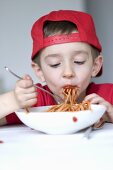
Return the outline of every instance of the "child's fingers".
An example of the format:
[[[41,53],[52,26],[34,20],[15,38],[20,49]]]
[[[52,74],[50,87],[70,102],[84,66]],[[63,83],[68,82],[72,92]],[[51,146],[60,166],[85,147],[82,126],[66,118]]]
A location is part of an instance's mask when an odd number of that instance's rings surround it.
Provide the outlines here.
[[[21,107],[30,106],[31,106],[37,102],[37,94],[35,91],[34,93],[22,94],[24,93],[19,94],[17,100],[18,98],[18,101]]]
[[[16,86],[14,91],[15,93],[16,98],[21,108],[33,106],[35,103],[36,105],[37,99],[37,92],[36,87],[33,86],[33,82],[31,77],[29,75],[25,75],[22,80],[17,81]]]
[[[96,95],[97,94],[93,93],[89,95],[87,95],[84,99],[85,101],[90,100],[96,96]]]
[[[17,89],[17,93],[23,94],[27,94],[36,93],[37,95],[37,92],[36,87],[32,86],[28,88],[21,88]]]
[[[28,100],[25,102],[23,102],[21,108],[30,107],[31,107],[37,103],[37,99],[35,98]]]
[[[94,93],[92,94],[91,94],[85,97],[84,101],[88,101],[87,100],[91,102],[93,104],[101,104],[106,101],[101,97],[98,95]]]
[[[16,83],[16,88],[28,88],[32,86],[33,86],[33,82],[32,79],[26,79],[28,80],[25,79],[21,79],[23,80],[18,80]]]
[[[20,101],[27,100],[29,100],[31,98],[37,97],[37,93],[34,87],[32,87],[27,89],[23,89],[19,88],[21,89],[17,89],[16,88],[15,93],[17,97]],[[27,98],[27,99],[26,100],[26,98]]]
[[[31,76],[26,74],[26,75],[23,76],[23,79],[26,80],[32,80]]]
[[[22,97],[24,100],[25,101],[31,100],[32,99],[37,98],[37,93],[33,92],[35,93],[31,93],[22,95]]]

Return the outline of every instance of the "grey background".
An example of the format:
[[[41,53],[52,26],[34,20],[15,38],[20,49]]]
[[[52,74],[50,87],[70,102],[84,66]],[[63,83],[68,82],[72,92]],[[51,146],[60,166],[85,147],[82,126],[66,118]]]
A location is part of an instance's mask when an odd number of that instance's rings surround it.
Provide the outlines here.
[[[56,0],[19,0],[21,1],[13,0],[3,0],[5,1],[0,0],[0,93],[5,92],[14,88],[15,82],[17,79],[4,70],[4,66],[7,66],[21,76],[25,74],[30,74],[34,81],[34,83],[39,81],[35,76],[32,70],[31,66],[31,62],[30,58],[32,49],[32,42],[30,33],[32,25],[40,16],[45,14],[53,10],[68,9],[84,11],[88,12],[93,15],[96,27],[97,33],[100,38],[103,47],[104,63],[104,71],[102,77],[94,80],[99,83],[102,82],[113,82],[112,70],[113,56],[112,58],[113,48],[113,39],[112,35],[113,25],[113,1],[111,0]]]

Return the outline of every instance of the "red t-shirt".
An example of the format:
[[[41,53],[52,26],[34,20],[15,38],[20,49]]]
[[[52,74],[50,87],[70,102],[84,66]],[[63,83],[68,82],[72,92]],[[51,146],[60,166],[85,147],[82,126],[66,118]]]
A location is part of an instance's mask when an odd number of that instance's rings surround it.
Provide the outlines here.
[[[107,101],[112,104],[113,104],[113,84],[108,83],[104,84],[100,84],[90,83],[90,84],[87,89],[86,95],[93,93],[95,93],[102,97]],[[36,104],[35,103],[35,107],[37,106],[41,106],[52,105],[56,104],[55,100],[48,94],[44,92],[39,89],[37,89],[38,94],[37,97],[38,100]],[[17,124],[22,123],[16,115],[15,113],[11,113],[10,115],[6,116],[7,123],[10,124]],[[51,91],[50,90],[47,85],[42,87],[47,90]],[[43,86],[41,84],[40,84],[36,84],[41,87]]]

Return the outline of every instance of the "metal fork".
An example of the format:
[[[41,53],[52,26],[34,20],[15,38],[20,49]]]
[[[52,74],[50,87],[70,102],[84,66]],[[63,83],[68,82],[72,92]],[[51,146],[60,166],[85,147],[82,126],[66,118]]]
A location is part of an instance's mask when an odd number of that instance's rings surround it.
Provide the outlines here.
[[[61,97],[54,93],[54,94],[42,88],[41,87],[34,84],[33,86],[47,93],[53,97],[58,104],[59,104],[64,101],[63,100]],[[6,66],[4,67],[6,71],[10,72],[13,76],[17,77],[17,78],[22,80],[23,78],[14,73],[13,71]]]

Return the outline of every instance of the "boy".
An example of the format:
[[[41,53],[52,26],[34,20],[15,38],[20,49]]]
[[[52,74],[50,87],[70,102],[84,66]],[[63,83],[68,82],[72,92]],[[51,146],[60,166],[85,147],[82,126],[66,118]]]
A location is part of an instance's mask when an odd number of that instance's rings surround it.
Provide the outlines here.
[[[46,82],[46,85],[42,87],[60,96],[63,87],[67,85],[77,85],[80,90],[80,95],[78,99],[78,103],[84,100],[88,100],[92,103],[105,105],[107,109],[106,114],[110,122],[113,122],[113,84],[98,84],[90,83],[92,77],[96,77],[102,75],[102,70],[103,58],[101,54],[102,49],[96,34],[95,28],[92,17],[88,14],[83,12],[67,10],[61,10],[57,11],[54,11],[42,17],[35,22],[32,28],[33,47],[32,58],[32,67],[36,75],[42,82]],[[17,82],[15,90],[15,95],[20,107],[27,107],[35,105],[36,106],[49,105],[56,104],[55,100],[52,97],[40,90],[37,90],[38,94],[36,94],[36,90],[33,86],[32,79],[28,75],[27,78],[23,80]],[[12,123],[20,121],[12,115],[10,115],[5,118],[9,124],[12,116]],[[42,86],[41,83],[37,85]]]

